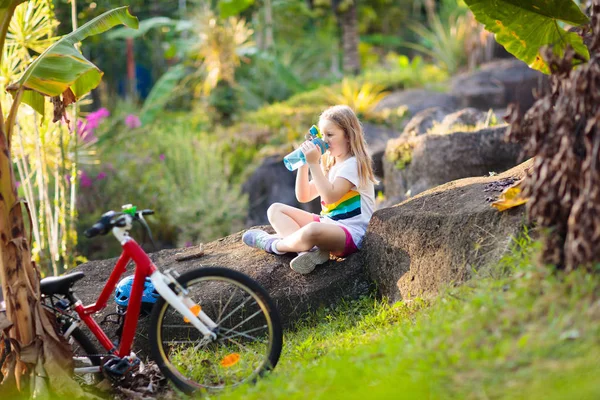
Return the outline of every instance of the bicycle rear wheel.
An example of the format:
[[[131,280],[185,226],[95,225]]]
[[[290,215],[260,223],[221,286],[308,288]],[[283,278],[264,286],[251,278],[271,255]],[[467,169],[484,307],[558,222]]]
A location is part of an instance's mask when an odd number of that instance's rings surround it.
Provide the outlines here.
[[[182,316],[161,297],[153,308],[150,324],[150,343],[152,356],[162,372],[182,391],[189,393],[199,389],[216,390],[234,386],[253,380],[265,372],[275,367],[279,359],[282,345],[282,329],[278,313],[267,292],[256,281],[245,275],[236,271],[219,267],[207,267],[193,270],[184,274],[177,279],[180,284],[189,291],[188,296],[219,326],[215,331],[217,339],[213,341],[206,341],[201,333],[189,323],[185,322]]]

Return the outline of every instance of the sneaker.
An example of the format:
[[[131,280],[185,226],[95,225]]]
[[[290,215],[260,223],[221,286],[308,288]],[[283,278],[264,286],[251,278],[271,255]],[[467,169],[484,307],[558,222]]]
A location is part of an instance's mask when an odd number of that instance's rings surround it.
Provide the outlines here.
[[[242,241],[247,245],[262,250],[272,253],[271,245],[275,240],[279,238],[277,235],[271,235],[266,232],[259,229],[252,229],[245,232],[242,237]]]
[[[301,274],[307,274],[311,272],[315,269],[316,265],[320,265],[330,260],[330,252],[329,251],[318,249],[318,248],[307,252],[301,252],[298,256],[291,260],[290,267],[295,271]]]

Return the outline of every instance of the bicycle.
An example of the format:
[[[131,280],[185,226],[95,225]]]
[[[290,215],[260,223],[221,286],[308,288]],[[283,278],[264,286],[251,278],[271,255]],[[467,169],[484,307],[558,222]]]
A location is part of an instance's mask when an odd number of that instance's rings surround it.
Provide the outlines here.
[[[150,355],[164,375],[185,393],[191,393],[199,389],[216,390],[254,380],[277,365],[282,347],[282,329],[279,315],[268,293],[256,281],[237,271],[221,267],[201,267],[180,275],[174,270],[160,272],[146,253],[129,234],[133,222],[138,221],[151,233],[143,217],[152,214],[152,210],[137,211],[136,207],[126,205],[121,212],[108,211],[84,235],[90,238],[112,232],[124,249],[108,280],[94,304],[84,306],[73,290],[74,284],[85,276],[82,272],[75,272],[59,277],[43,278],[40,285],[45,306],[55,314],[62,335],[71,342],[78,361],[85,360],[87,366],[75,368],[77,374],[104,372],[110,376],[122,376],[132,370],[140,361],[131,350],[140,312],[142,291],[147,276],[160,296],[151,310],[149,339]],[[134,277],[128,306],[125,312],[118,342],[113,342],[91,316],[104,308],[131,259],[135,264]],[[107,353],[101,354],[81,328],[82,322],[98,340]]]

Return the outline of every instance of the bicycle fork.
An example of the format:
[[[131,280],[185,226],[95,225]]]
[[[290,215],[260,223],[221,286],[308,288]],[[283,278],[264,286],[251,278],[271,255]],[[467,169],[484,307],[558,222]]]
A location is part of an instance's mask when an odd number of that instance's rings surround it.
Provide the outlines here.
[[[192,301],[187,295],[187,290],[181,286],[173,276],[168,273],[164,274],[157,270],[153,272],[150,278],[157,292],[175,309],[182,315],[185,322],[190,323],[203,334],[205,339],[216,339],[216,333],[213,331],[219,326],[209,317],[204,313],[200,306]],[[172,283],[182,291],[180,295],[176,294],[168,285]],[[198,310],[196,313],[192,309]]]

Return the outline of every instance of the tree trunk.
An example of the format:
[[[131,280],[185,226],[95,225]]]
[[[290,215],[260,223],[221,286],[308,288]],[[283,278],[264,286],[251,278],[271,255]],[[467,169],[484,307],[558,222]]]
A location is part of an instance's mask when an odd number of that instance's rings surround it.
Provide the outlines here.
[[[268,50],[272,47],[274,43],[273,32],[273,28],[272,7],[271,0],[265,0],[264,6],[265,8],[265,49]]]
[[[343,60],[343,69],[345,73],[356,75],[360,73],[360,60],[358,50],[359,39],[358,28],[357,10],[356,1],[352,0],[351,2],[343,2],[341,7],[344,6],[344,10],[337,9],[336,12],[341,30],[342,38]]]

